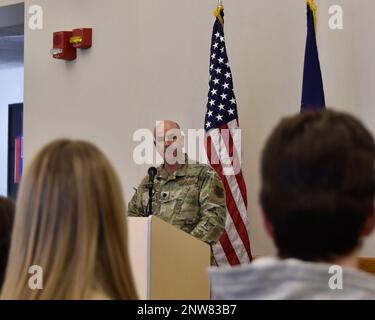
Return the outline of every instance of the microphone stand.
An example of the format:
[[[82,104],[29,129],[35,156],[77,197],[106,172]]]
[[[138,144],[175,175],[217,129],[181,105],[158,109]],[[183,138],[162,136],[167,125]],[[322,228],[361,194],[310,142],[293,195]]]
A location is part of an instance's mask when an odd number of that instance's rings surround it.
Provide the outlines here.
[[[146,187],[148,190],[148,198],[149,196],[148,202],[146,208],[146,213],[147,217],[153,215],[152,206],[152,202],[154,183],[154,179],[157,173],[157,169],[154,167],[152,167],[148,169],[149,181],[146,185]]]
[[[149,196],[148,202],[146,208],[146,213],[147,217],[153,215],[152,205],[153,189],[154,185],[153,181],[151,181],[147,183],[146,187],[148,190],[148,198]]]

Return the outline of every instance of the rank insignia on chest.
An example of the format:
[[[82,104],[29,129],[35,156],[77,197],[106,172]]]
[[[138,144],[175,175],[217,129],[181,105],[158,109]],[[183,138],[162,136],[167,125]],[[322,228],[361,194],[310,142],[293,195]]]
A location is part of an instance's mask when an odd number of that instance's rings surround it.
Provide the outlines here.
[[[168,191],[162,191],[161,194],[161,200],[169,200],[170,194],[170,192]]]

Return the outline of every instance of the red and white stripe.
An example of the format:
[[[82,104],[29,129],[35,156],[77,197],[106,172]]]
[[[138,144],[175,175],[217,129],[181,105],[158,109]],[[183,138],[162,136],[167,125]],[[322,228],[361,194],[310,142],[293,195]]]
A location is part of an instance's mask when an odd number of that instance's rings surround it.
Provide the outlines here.
[[[213,246],[213,251],[218,265],[236,265],[249,263],[252,259],[251,252],[248,228],[249,224],[247,212],[247,195],[246,186],[241,168],[231,175],[225,174],[223,167],[229,168],[224,164],[233,163],[230,159],[230,155],[240,164],[241,151],[240,147],[241,145],[240,136],[233,130],[239,129],[237,120],[234,120],[219,128],[211,130],[206,133],[207,139],[206,152],[211,165],[219,175],[224,185],[226,192],[227,216],[225,229],[218,243]],[[229,143],[225,143],[225,139],[220,135],[223,129],[229,130]],[[217,158],[219,161],[212,160]]]

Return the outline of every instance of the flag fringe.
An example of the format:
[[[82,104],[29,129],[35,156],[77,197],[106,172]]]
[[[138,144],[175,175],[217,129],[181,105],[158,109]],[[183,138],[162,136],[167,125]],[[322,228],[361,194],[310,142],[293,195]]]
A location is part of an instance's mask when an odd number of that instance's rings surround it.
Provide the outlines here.
[[[310,8],[313,13],[314,21],[314,27],[316,33],[317,30],[317,3],[316,5],[315,0],[307,0],[307,4]]]

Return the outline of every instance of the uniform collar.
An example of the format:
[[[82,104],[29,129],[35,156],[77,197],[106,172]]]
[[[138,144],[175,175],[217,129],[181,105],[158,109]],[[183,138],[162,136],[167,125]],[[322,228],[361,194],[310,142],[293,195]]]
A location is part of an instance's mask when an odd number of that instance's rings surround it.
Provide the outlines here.
[[[168,174],[168,172],[164,169],[164,165],[160,165],[158,168],[158,173],[157,178],[160,179],[167,180],[172,178],[173,179],[177,177],[182,177],[186,176],[188,167],[189,159],[187,155],[187,154],[184,155],[185,159],[185,163],[176,171],[172,174]]]

